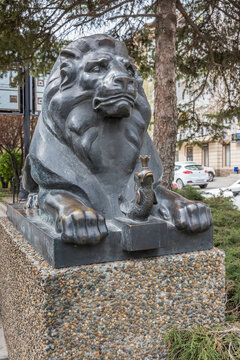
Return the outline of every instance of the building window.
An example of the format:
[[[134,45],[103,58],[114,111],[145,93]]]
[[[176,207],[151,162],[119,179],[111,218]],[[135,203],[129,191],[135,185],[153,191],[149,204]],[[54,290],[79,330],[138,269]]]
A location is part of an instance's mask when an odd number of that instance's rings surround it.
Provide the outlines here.
[[[17,96],[13,95],[10,95],[10,103],[17,103],[18,101],[17,100]]]
[[[193,161],[193,147],[187,147],[187,161]]]
[[[209,165],[209,149],[208,144],[204,144],[202,148],[203,156],[203,165],[208,167]]]
[[[223,146],[223,166],[230,167],[231,165],[230,149],[230,144],[226,144],[224,145]]]

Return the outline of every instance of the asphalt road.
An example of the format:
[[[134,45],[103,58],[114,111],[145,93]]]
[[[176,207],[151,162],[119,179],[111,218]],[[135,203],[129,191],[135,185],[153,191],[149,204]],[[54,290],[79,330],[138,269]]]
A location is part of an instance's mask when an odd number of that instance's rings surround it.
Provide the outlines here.
[[[240,174],[231,174],[231,175],[224,177],[215,177],[213,181],[208,183],[207,190],[210,189],[214,189],[223,188],[227,187],[231,185],[235,182],[239,180],[240,180]]]
[[[231,185],[240,180],[240,174],[234,174],[227,177],[219,177],[215,178],[213,182],[209,183],[207,188],[203,190],[199,190],[207,195],[205,195],[206,197],[213,196],[219,196],[220,194],[219,188],[220,189],[226,190],[222,193],[222,195],[227,197],[231,197],[233,202],[237,207],[240,211],[240,195],[235,196],[234,197],[232,192],[227,190],[226,189]]]

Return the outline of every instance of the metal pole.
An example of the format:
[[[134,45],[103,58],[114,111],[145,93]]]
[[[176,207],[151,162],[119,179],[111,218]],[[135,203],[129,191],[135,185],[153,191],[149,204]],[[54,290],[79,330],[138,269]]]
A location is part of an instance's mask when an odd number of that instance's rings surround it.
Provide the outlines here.
[[[24,88],[24,147],[25,159],[29,152],[30,140],[30,83],[29,68],[29,64],[25,69]]]

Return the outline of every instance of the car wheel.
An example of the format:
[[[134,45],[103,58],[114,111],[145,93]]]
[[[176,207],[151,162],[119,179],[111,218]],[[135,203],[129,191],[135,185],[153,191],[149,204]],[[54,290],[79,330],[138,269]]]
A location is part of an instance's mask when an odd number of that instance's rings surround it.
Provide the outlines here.
[[[181,189],[185,186],[184,185],[181,179],[177,179],[176,182],[178,189]]]
[[[214,178],[214,176],[212,172],[208,172],[208,174],[209,180],[207,181],[212,182]]]
[[[202,189],[207,188],[208,184],[204,184],[206,185],[200,185],[198,186]]]

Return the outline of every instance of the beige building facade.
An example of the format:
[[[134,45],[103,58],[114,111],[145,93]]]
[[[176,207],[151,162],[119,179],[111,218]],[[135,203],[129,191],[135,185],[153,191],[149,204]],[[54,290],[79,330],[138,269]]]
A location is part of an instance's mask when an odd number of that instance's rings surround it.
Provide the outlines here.
[[[236,142],[229,140],[225,142],[212,142],[203,144],[202,147],[195,145],[187,144],[183,144],[181,148],[176,150],[176,161],[195,161],[205,166],[213,167],[215,170],[217,176],[226,176],[234,172],[234,168],[238,167],[240,172],[240,142]]]
[[[213,142],[207,142],[203,143],[203,138],[197,133],[195,139],[202,143],[201,147],[197,145],[190,144],[186,142],[182,145],[180,149],[176,149],[176,161],[195,161],[205,166],[214,167],[217,176],[227,176],[234,172],[234,168],[238,167],[240,173],[240,119],[234,119],[236,120],[225,124],[227,125],[231,124],[230,129],[228,129],[224,138],[224,139]],[[201,114],[214,112],[216,110],[214,104],[218,101],[212,98],[212,95],[208,94],[198,100],[196,109]],[[154,102],[154,82],[148,79],[148,81],[144,81],[144,89],[145,91],[153,112]],[[177,84],[177,95],[178,105],[184,98],[183,91],[185,86],[184,82],[179,81]],[[153,117],[148,130],[151,137],[153,133],[154,122]],[[185,95],[185,101],[189,100],[188,95]]]

